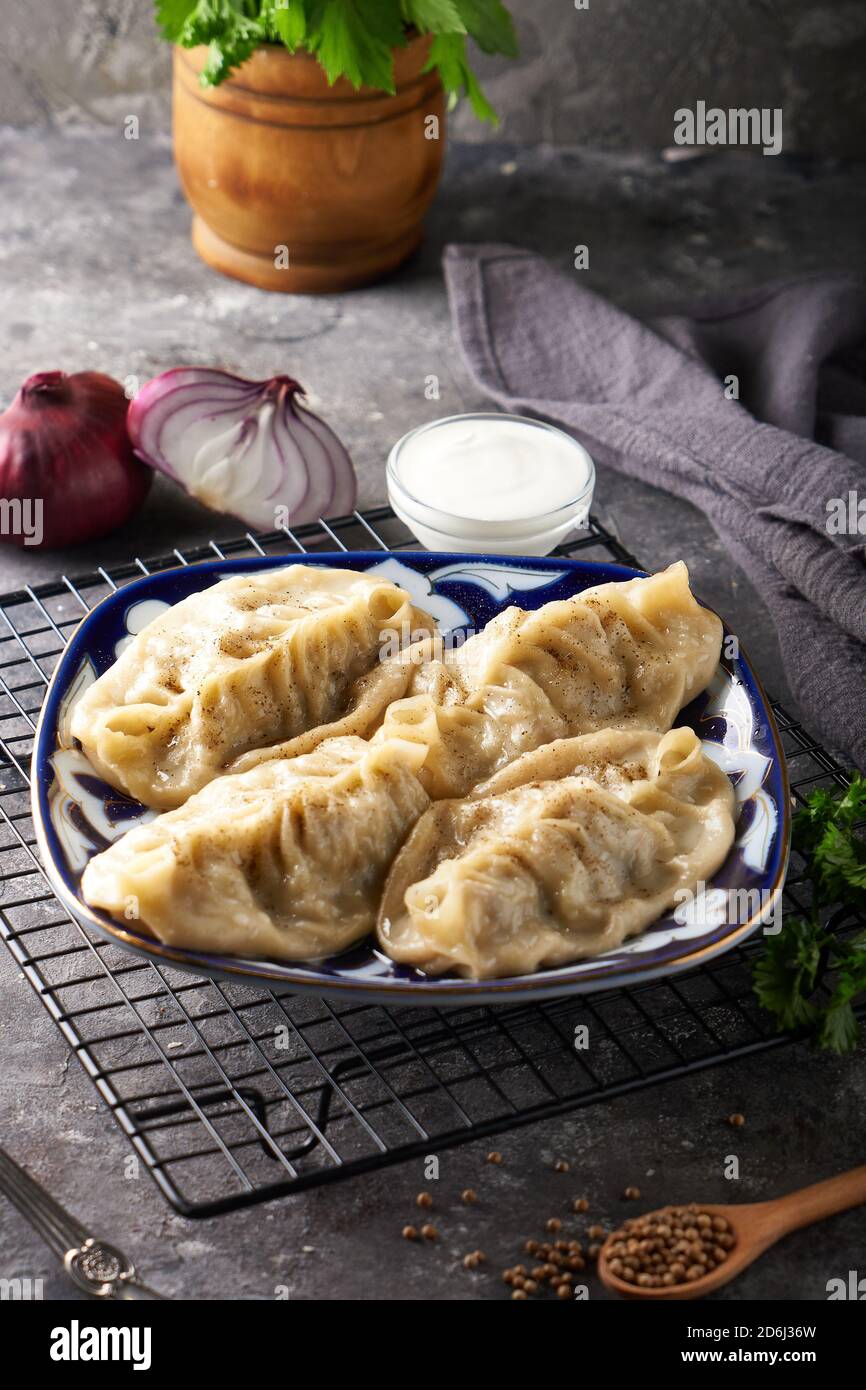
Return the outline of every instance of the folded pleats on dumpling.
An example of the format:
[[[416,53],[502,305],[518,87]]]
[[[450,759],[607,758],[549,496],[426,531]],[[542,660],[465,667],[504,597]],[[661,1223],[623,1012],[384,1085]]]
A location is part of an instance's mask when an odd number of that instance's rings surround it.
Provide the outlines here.
[[[416,776],[424,751],[398,739],[373,746],[357,737],[328,740],[309,754],[286,760],[273,760],[247,772],[215,779],[180,807],[135,828],[89,862],[82,879],[84,900],[133,926],[139,925],[168,945],[243,956],[262,956],[277,960],[306,960],[338,953],[369,932],[373,926],[385,877],[399,846],[430,801]]]
[[[392,958],[435,975],[449,970],[474,979],[518,975],[606,952],[644,929],[674,904],[678,894],[708,880],[724,861],[734,837],[734,796],[728,777],[703,751],[692,730],[680,727],[662,735],[647,731],[609,730],[561,741],[524,755],[467,799],[434,802],[419,820],[396,859],[385,887],[377,927],[380,944]]]
[[[720,660],[722,624],[716,615],[696,602],[689,588],[687,567],[681,562],[654,576],[601,585],[529,612],[511,606],[459,647],[444,651],[441,639],[423,640],[394,660],[405,672],[405,693],[388,706],[379,737],[406,736],[429,749],[421,776],[433,797],[459,797],[525,752],[557,739],[608,728],[670,729],[680,709],[707,686]]]
[[[178,806],[224,770],[244,770],[243,755],[280,743],[282,757],[305,753],[329,736],[370,734],[388,703],[403,688],[400,674],[384,656],[436,628],[432,618],[413,607],[409,594],[392,583],[360,572],[299,564],[231,577],[185,599],[147,625],[127,646],[113,666],[85,691],[73,713],[71,729],[101,777],[158,810]]]

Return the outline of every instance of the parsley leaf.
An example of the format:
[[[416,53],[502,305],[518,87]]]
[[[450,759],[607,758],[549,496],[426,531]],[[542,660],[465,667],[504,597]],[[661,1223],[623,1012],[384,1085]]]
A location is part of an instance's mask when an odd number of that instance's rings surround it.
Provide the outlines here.
[[[204,86],[215,85],[224,79],[232,69],[245,62],[266,37],[260,20],[249,17],[238,9],[232,0],[197,0],[176,36],[177,42],[186,47],[209,44],[209,55],[199,81]],[[168,0],[173,9],[180,11],[175,0]]]
[[[262,22],[266,25],[269,37],[282,41],[290,52],[294,52],[305,40],[307,28],[306,0],[262,0],[261,9]]]
[[[487,99],[469,65],[466,50],[466,40],[464,34],[436,34],[424,72],[438,67],[443,86],[448,93],[455,97],[465,90],[476,116],[483,121],[498,125],[497,114]]]
[[[835,823],[829,823],[814,851],[820,882],[830,900],[840,900],[846,896],[846,889],[851,899],[858,900],[866,887],[866,842],[853,837],[850,831]]]
[[[762,1005],[776,1015],[780,1028],[795,1028],[814,1021],[817,1012],[809,997],[815,986],[823,944],[823,933],[810,922],[800,918],[789,919],[775,936],[768,937],[764,955],[757,962],[754,969],[754,990]]]
[[[170,41],[178,41],[187,19],[196,6],[196,0],[157,0],[156,9],[157,21],[162,30],[164,37]]]
[[[834,989],[822,1028],[819,1040],[822,1044],[836,1051],[844,1051],[854,1047],[859,1039],[859,1028],[852,1006],[853,1001],[866,991],[866,931],[839,948],[839,966]]]
[[[859,821],[866,821],[866,777],[855,777],[846,791],[838,806],[838,817],[841,823],[850,829]]]
[[[838,989],[834,993],[821,1018],[817,1033],[817,1040],[820,1047],[840,1053],[852,1050],[858,1043],[860,1034],[859,1025],[852,1007],[852,999],[866,987],[866,978],[852,989],[848,988],[842,992]]]
[[[466,34],[467,30],[454,0],[402,0],[402,12],[407,23],[413,24],[422,32]]]
[[[808,861],[813,893],[810,917],[787,919],[780,934],[767,938],[764,953],[753,968],[753,988],[761,1004],[774,1015],[780,1029],[813,1024],[818,1045],[837,1052],[849,1051],[859,1042],[860,1030],[852,1004],[866,992],[866,932],[847,942],[826,931],[821,922],[821,910],[840,902],[858,909],[866,906],[866,843],[858,828],[866,818],[866,778],[857,774],[843,794],[817,788],[793,818],[793,845]],[[822,964],[826,965],[827,998],[818,1002],[813,998]]]
[[[395,91],[392,49],[406,42],[399,0],[313,0],[307,37],[308,46],[315,52],[332,85],[342,75],[357,88],[363,85],[391,93]]]
[[[518,55],[518,45],[513,23],[510,15],[500,0],[455,0],[466,30],[484,52],[503,54],[512,58]]]

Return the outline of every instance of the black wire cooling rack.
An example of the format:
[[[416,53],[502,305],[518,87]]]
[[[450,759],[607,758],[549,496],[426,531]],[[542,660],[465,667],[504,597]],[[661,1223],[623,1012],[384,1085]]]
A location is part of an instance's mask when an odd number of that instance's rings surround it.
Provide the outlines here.
[[[749,945],[673,979],[540,1004],[439,1011],[330,1002],[264,988],[209,982],[132,956],[81,928],[64,913],[40,870],[30,814],[28,778],[33,732],[48,679],[75,624],[106,593],[143,574],[204,558],[343,549],[396,549],[416,544],[388,507],[382,507],[336,521],[232,541],[25,589],[0,597],[0,927],[8,947],[168,1200],[185,1216],[207,1216],[458,1144],[790,1041],[791,1035],[777,1035],[752,996]],[[790,766],[793,796],[798,802],[813,786],[845,783],[841,768],[779,705],[774,706]],[[611,533],[593,519],[586,533],[556,553],[638,564]],[[786,888],[786,907],[802,912],[807,892],[804,864],[793,863]],[[587,1024],[595,1041],[591,1054],[574,1050],[575,1028]],[[864,924],[840,908],[831,923],[844,934]]]

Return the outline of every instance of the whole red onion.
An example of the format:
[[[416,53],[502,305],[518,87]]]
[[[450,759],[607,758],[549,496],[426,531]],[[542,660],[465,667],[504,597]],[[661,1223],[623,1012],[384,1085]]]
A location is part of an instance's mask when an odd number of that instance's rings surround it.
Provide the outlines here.
[[[129,402],[121,385],[106,375],[90,371],[71,375],[53,371],[34,374],[23,384],[11,405],[0,417],[0,539],[22,547],[55,548],[99,538],[115,530],[139,508],[150,487],[152,473],[134,454],[125,426]]]

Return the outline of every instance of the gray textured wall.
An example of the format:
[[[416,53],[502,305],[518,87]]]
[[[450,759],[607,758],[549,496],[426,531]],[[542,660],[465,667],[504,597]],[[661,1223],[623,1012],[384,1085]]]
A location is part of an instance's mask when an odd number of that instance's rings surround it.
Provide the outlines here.
[[[862,98],[862,74],[866,65],[866,3],[862,0],[589,0],[588,10],[576,11],[572,0],[509,0],[519,26],[523,54],[516,65],[488,59],[479,61],[491,95],[505,118],[499,137],[520,141],[544,140],[621,148],[670,144],[674,109],[702,98],[711,104],[783,107],[785,149],[866,156],[866,105]],[[0,123],[120,122],[125,114],[137,113],[146,126],[164,127],[169,121],[167,49],[156,37],[149,0],[0,0]],[[455,118],[456,133],[467,138],[491,138],[461,109]]]

